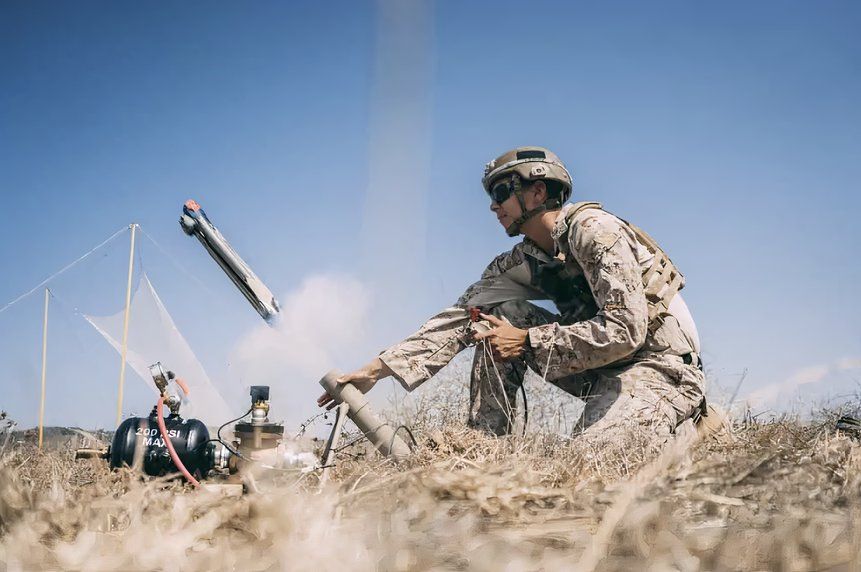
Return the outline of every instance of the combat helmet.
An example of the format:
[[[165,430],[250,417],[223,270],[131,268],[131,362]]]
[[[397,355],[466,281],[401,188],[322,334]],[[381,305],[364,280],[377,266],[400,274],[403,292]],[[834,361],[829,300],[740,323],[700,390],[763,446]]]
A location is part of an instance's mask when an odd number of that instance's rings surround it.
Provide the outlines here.
[[[508,190],[516,196],[523,212],[506,230],[508,236],[515,236],[519,234],[522,224],[536,214],[561,207],[571,196],[573,183],[569,172],[559,158],[549,150],[541,147],[519,147],[501,155],[486,165],[482,183],[485,190],[489,195],[494,196],[493,189],[502,181],[508,182]],[[541,180],[547,182],[548,198],[544,204],[532,210],[527,210],[522,195],[523,181],[536,181]]]

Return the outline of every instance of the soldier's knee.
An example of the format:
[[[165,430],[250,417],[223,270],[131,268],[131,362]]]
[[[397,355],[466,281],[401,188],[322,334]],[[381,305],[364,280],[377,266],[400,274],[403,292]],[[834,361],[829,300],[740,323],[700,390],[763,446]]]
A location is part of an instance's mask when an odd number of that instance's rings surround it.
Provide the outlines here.
[[[485,313],[491,314],[497,317],[503,317],[507,319],[516,327],[531,327],[548,323],[555,321],[558,317],[548,311],[525,300],[509,300],[500,303],[491,308],[487,309]]]
[[[490,309],[489,312],[498,317],[504,316],[508,317],[521,315],[527,312],[529,306],[534,306],[530,302],[523,300],[508,300],[500,303]]]

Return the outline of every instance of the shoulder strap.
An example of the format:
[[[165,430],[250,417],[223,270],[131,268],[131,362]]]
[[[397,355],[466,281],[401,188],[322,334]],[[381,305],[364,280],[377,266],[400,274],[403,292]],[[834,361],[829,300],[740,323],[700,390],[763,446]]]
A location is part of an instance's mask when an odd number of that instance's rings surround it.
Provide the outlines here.
[[[602,210],[603,208],[601,204],[597,202],[589,201],[582,201],[578,202],[572,203],[572,208],[566,213],[566,217],[569,221],[575,216],[581,212],[587,209],[597,209]]]
[[[667,314],[671,300],[685,286],[685,278],[654,239],[643,230],[627,221],[623,221],[634,233],[638,241],[645,246],[654,257],[650,266],[643,274],[643,282],[648,303],[650,320],[649,327],[650,332],[654,333],[663,322],[663,317]]]
[[[642,277],[649,310],[649,332],[655,332],[663,322],[663,317],[668,311],[669,305],[672,299],[684,286],[685,282],[684,277],[678,270],[665,252],[652,237],[640,228],[626,220],[619,218],[622,222],[630,228],[637,240],[654,256],[649,268],[644,271]],[[570,223],[577,214],[588,209],[604,209],[600,203],[587,201],[573,203],[572,207],[566,214],[566,220]]]

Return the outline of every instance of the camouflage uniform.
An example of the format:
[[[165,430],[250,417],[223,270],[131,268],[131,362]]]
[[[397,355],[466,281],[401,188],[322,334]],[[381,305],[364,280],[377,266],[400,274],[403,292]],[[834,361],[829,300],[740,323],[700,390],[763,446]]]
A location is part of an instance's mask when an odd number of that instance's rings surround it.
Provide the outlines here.
[[[703,401],[704,377],[699,366],[699,343],[696,329],[681,296],[662,285],[657,297],[648,279],[657,255],[644,244],[639,230],[593,204],[584,206],[565,204],[558,215],[552,234],[558,255],[551,257],[527,238],[492,261],[478,282],[470,286],[456,304],[428,320],[416,333],[379,355],[407,391],[429,379],[470,343],[468,307],[475,306],[507,319],[515,326],[528,329],[528,347],[522,359],[495,361],[486,346],[476,348],[471,381],[470,423],[499,435],[510,432],[517,392],[527,366],[553,384],[586,401],[580,427],[595,439],[612,438],[620,431],[647,426],[655,436],[664,440],[679,424],[696,414]],[[558,316],[526,300],[552,300],[560,312]],[[664,306],[653,303],[663,296]]]

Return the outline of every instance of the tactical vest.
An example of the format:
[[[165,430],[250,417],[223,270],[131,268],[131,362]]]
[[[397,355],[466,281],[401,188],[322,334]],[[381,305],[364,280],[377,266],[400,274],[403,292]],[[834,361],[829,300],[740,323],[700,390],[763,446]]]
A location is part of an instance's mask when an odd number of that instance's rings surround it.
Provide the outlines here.
[[[663,324],[664,318],[668,313],[669,305],[673,297],[684,287],[685,279],[654,239],[641,229],[625,220],[619,218],[634,233],[638,242],[644,246],[653,255],[653,259],[649,267],[641,273],[648,307],[649,332],[654,333]],[[569,225],[569,233],[574,216],[587,209],[595,209],[604,210],[601,204],[596,202],[576,202],[566,214],[566,220]]]

